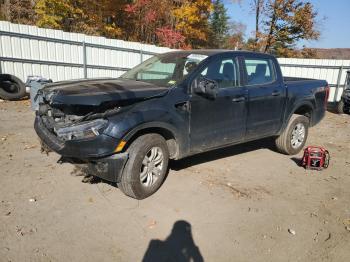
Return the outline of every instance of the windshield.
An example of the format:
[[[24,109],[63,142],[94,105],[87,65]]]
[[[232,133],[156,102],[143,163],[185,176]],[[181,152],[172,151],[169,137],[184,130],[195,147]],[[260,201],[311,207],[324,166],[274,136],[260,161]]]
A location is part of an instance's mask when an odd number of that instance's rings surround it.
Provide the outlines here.
[[[147,82],[160,86],[167,86],[169,87],[181,82],[185,79],[187,75],[191,72],[197,67],[199,63],[207,57],[206,55],[197,54],[181,53],[174,52],[161,55],[157,55],[145,61],[139,65],[130,70],[121,76],[121,78]]]

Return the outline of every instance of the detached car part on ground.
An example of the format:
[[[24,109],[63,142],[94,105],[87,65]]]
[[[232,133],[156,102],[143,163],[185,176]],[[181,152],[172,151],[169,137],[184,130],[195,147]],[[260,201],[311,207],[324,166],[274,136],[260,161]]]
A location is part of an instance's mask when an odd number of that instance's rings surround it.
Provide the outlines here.
[[[17,100],[21,99],[25,97],[30,93],[34,99],[35,95],[33,97],[33,91],[37,92],[42,86],[48,83],[52,83],[52,80],[44,78],[40,76],[28,76],[26,83],[23,83],[20,79],[15,76],[8,74],[0,74],[0,99],[9,100]]]
[[[26,96],[26,87],[24,83],[21,80],[15,76],[8,74],[0,74],[0,98],[6,100],[17,100],[22,98]]]
[[[303,147],[307,138],[309,127],[317,124],[324,117],[329,89],[326,81],[289,78],[283,78],[277,60],[271,56],[257,53],[217,50],[198,50],[173,52],[155,56],[132,69],[117,79],[105,79],[79,80],[49,84],[39,91],[37,97],[40,102],[35,121],[35,129],[45,148],[56,152],[62,156],[61,161],[80,165],[90,174],[115,183],[126,195],[139,199],[145,198],[156,192],[163,182],[167,174],[169,159],[180,159],[197,153],[267,137],[275,137],[277,150],[285,154],[297,154]]]

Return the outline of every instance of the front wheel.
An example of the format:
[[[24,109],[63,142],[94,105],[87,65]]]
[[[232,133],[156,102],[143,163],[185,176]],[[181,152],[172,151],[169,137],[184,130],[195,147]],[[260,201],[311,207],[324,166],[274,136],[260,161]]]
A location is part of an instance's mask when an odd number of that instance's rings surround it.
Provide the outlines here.
[[[169,158],[169,154],[166,142],[164,138],[157,134],[147,134],[137,138],[130,146],[128,150],[129,158],[122,174],[121,181],[117,184],[119,189],[128,196],[138,199],[143,199],[155,193],[161,186],[167,174]]]
[[[289,121],[287,126],[280,136],[275,139],[276,146],[278,151],[284,154],[290,155],[294,155],[299,153],[305,145],[307,138],[308,134],[309,120],[307,117],[300,115],[292,115]]]

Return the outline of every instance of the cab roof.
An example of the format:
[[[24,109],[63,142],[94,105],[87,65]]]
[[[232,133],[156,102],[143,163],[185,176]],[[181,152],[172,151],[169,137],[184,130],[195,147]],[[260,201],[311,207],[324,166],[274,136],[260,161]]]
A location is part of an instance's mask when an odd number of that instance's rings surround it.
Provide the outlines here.
[[[166,54],[173,53],[192,54],[198,54],[210,56],[212,55],[228,53],[247,54],[267,55],[269,55],[270,54],[256,52],[240,50],[219,49],[195,49],[193,50],[180,50],[167,52]]]

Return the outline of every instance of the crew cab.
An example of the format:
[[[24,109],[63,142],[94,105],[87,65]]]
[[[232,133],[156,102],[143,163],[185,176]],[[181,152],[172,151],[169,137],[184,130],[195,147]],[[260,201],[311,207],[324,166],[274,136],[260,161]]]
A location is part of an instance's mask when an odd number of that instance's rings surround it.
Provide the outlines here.
[[[61,161],[83,165],[89,173],[114,183],[128,196],[138,199],[146,198],[158,190],[166,176],[169,159],[179,159],[202,152],[267,137],[275,137],[278,152],[290,155],[297,154],[304,147],[308,134],[308,129],[321,121],[325,114],[329,90],[327,81],[292,78],[283,78],[277,59],[270,55],[250,52],[221,50],[191,50],[171,52],[154,56],[117,78],[93,79],[60,82],[46,85],[37,95],[40,105],[35,118],[35,129],[42,142],[44,148],[55,151],[62,156]]]

